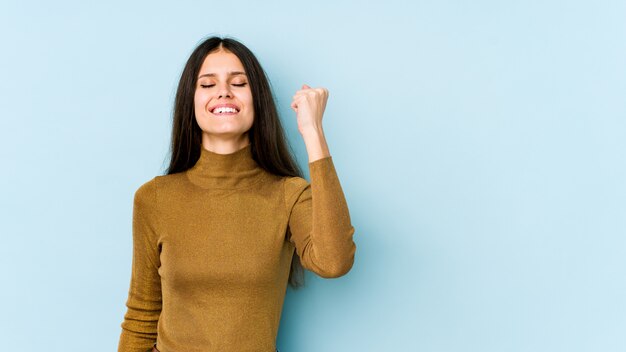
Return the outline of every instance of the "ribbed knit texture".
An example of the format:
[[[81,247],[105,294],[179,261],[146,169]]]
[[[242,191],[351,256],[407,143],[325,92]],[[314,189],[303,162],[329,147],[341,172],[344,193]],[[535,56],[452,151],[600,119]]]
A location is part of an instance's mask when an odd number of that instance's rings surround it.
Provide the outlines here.
[[[310,183],[299,177],[281,177],[266,172],[252,159],[251,144],[231,154],[217,154],[202,147],[200,159],[191,169],[177,174],[158,176],[140,186],[134,196],[132,228],[133,252],[130,286],[118,348],[118,352],[148,352],[155,346],[162,352],[275,352],[275,346],[292,257],[295,249],[304,267],[322,277],[333,278],[346,274],[353,265],[356,248],[353,238],[355,230],[351,223],[347,205],[331,156],[309,163]]]

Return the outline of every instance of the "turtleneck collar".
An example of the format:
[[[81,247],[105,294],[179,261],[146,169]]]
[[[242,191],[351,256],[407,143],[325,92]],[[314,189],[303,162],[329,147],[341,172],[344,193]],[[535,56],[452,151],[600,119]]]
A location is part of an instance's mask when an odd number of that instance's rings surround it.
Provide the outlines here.
[[[232,153],[226,154],[221,154],[208,150],[201,146],[201,153],[199,158],[195,165],[186,171],[187,176],[191,182],[203,188],[218,189],[237,189],[250,187],[260,181],[263,177],[266,171],[259,166],[252,156],[251,144],[248,145]]]

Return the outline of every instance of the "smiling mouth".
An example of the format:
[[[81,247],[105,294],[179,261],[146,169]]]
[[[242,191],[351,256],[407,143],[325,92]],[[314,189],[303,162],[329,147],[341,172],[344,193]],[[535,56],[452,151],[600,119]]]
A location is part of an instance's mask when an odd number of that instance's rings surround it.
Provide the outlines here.
[[[236,115],[239,111],[238,109],[230,107],[217,107],[211,111],[212,114],[218,116],[223,116]]]

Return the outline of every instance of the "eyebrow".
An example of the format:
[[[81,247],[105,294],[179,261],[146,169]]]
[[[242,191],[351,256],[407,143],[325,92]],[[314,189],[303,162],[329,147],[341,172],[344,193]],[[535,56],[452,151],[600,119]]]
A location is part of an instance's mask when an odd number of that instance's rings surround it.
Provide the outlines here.
[[[227,73],[232,76],[233,75],[246,75],[246,73],[242,71],[231,71]],[[208,73],[206,74],[201,75],[197,78],[208,77],[213,77],[217,75],[214,73]]]

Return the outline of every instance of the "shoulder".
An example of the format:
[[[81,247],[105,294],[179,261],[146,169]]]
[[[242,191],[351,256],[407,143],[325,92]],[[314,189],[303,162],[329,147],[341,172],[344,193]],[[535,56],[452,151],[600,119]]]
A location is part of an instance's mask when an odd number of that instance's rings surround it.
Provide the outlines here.
[[[142,195],[153,193],[153,194],[165,192],[171,189],[179,189],[186,184],[186,177],[184,172],[172,174],[160,175],[155,176],[151,179],[142,184],[137,190],[138,193]]]
[[[144,204],[148,204],[153,202],[156,200],[156,196],[158,187],[159,180],[157,179],[161,176],[156,176],[151,179],[141,184],[136,190],[134,194],[134,199],[135,203]]]
[[[141,200],[145,199],[156,200],[158,194],[171,188],[176,186],[177,184],[181,183],[181,177],[185,177],[183,173],[176,173],[178,174],[164,175],[157,175],[141,184],[135,191],[135,200]]]
[[[311,184],[305,179],[301,177],[297,176],[285,176],[287,177],[283,177],[283,180],[285,191],[288,195],[289,194],[300,191],[300,192],[305,188]]]
[[[288,176],[283,178],[284,186],[285,201],[288,207],[293,204],[299,199],[302,194],[306,192],[310,192],[310,182],[303,178],[298,176]]]

